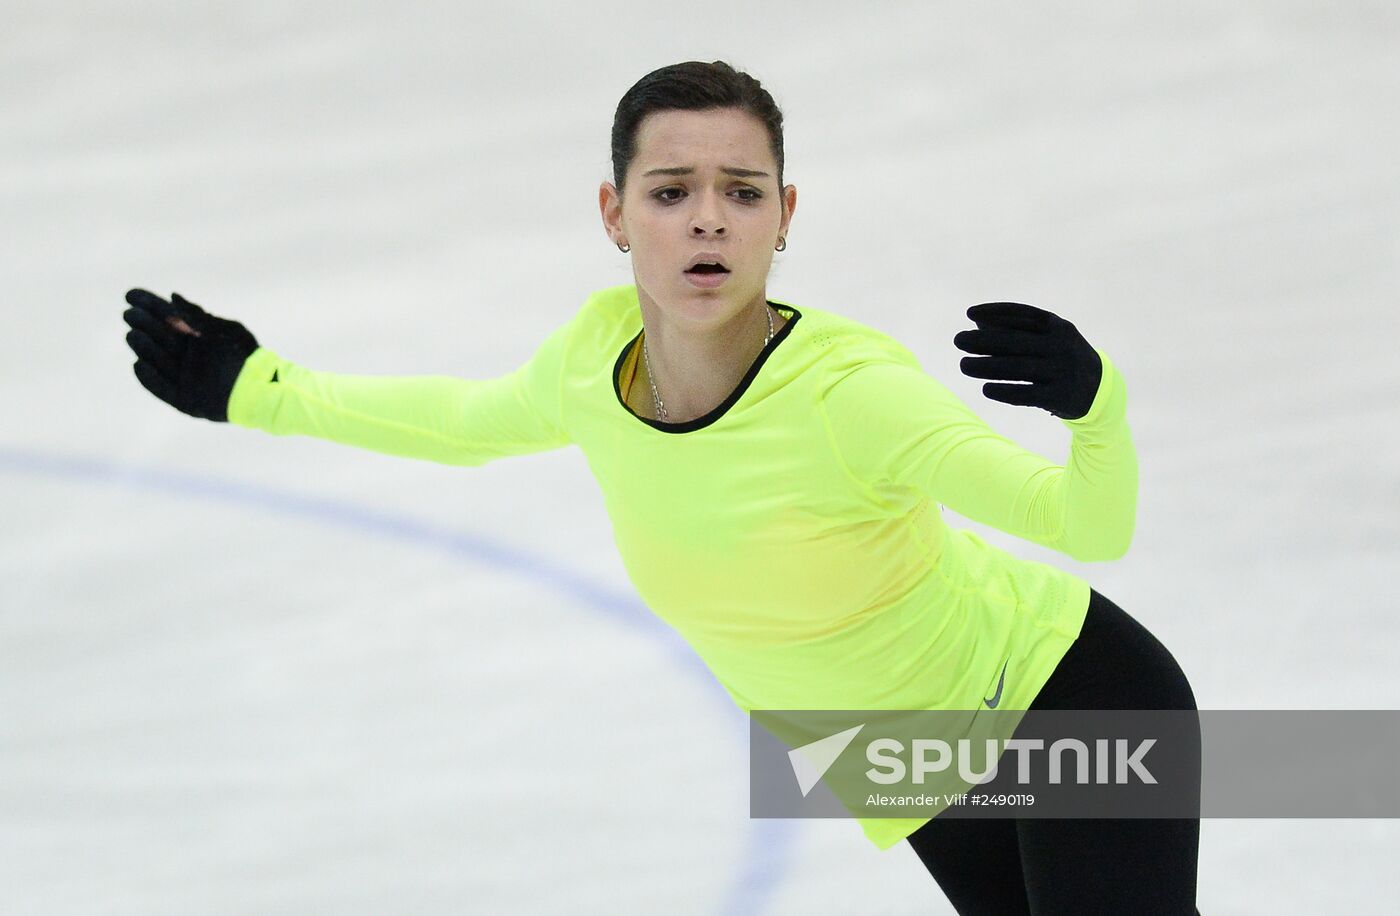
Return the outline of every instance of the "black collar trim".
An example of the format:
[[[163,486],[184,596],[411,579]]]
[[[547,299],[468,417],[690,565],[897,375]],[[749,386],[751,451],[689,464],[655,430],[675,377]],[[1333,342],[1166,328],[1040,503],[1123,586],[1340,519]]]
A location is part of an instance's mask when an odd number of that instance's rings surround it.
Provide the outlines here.
[[[683,422],[664,422],[637,414],[623,399],[620,388],[620,372],[627,355],[641,337],[641,331],[624,345],[615,362],[612,372],[612,382],[617,401],[630,416],[660,431],[671,433],[686,433],[706,427],[717,421],[739,400],[750,385],[771,353],[790,333],[793,327],[803,315],[796,307],[767,300],[769,305],[778,310],[792,313],[787,321],[755,359],[735,389],[716,407],[702,416]]]

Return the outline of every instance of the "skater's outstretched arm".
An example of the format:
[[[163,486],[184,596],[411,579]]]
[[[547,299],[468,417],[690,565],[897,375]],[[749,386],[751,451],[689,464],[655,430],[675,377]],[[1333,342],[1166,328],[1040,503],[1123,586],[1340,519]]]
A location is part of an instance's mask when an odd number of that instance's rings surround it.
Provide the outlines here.
[[[139,380],[153,394],[187,414],[284,435],[308,435],[389,454],[459,465],[478,465],[495,458],[561,447],[571,442],[562,423],[560,400],[562,361],[572,321],[555,329],[527,362],[511,373],[489,379],[467,379],[441,375],[376,376],[327,373],[296,365],[263,346],[241,324],[211,315],[176,294],[169,302],[143,289],[127,292],[128,342],[138,357],[133,367]]]
[[[1139,469],[1126,418],[1126,385],[1104,352],[1088,345],[1069,323],[1045,311],[1015,303],[994,303],[969,309],[980,330],[959,333],[954,344],[971,352],[993,354],[989,359],[963,359],[962,371],[974,377],[1030,380],[1028,385],[988,384],[983,393],[1008,403],[1040,407],[1059,417],[1072,434],[1067,463],[1059,465],[996,433],[945,386],[925,373],[906,349],[891,350],[891,358],[856,365],[829,387],[821,403],[837,456],[854,478],[872,489],[879,485],[911,486],[966,517],[1085,561],[1117,559],[1126,552],[1133,536]]]

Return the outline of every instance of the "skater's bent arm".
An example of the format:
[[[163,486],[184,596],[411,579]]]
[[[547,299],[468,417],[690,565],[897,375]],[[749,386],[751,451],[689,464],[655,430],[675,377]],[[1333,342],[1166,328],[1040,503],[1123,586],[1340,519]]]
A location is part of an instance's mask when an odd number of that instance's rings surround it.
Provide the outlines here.
[[[853,477],[865,484],[891,483],[912,486],[964,516],[1084,561],[1117,559],[1126,552],[1133,536],[1139,469],[1126,418],[1126,386],[1106,355],[1100,350],[1104,372],[1090,411],[1078,420],[1061,420],[1072,432],[1068,460],[1058,465],[995,432],[947,388],[916,366],[895,361],[866,363],[845,375],[829,388],[821,404],[836,453]]]
[[[307,435],[384,453],[456,465],[478,465],[497,458],[561,447],[571,442],[563,423],[561,389],[563,364],[571,326],[570,322],[552,332],[526,363],[510,373],[482,380],[439,375],[383,376],[340,374],[313,370],[291,363],[267,348],[259,348],[245,363],[229,399],[229,422],[279,435]]]

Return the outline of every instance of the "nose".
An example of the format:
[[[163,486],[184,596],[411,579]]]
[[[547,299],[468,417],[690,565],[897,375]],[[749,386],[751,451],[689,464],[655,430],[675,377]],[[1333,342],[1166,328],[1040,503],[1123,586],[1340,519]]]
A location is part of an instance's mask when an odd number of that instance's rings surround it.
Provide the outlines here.
[[[706,193],[697,196],[699,201],[692,218],[692,232],[698,236],[704,236],[708,231],[722,238],[726,230],[717,205],[714,201],[714,195]]]

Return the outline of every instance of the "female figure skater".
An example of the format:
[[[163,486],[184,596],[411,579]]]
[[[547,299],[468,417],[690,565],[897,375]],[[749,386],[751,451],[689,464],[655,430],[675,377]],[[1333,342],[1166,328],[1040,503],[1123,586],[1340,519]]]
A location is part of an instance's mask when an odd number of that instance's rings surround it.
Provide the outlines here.
[[[612,129],[613,180],[600,186],[599,205],[606,234],[631,260],[635,283],[596,291],[512,373],[485,379],[336,375],[299,365],[261,345],[243,325],[208,313],[176,293],[169,302],[143,289],[130,290],[124,315],[137,378],[151,393],[187,414],[284,435],[307,435],[392,454],[464,466],[576,443],[600,484],[627,573],[648,605],[686,638],[741,709],[1196,709],[1191,689],[1173,657],[1140,623],[1073,574],[1010,554],[942,521],[939,506],[1084,561],[1116,559],[1127,551],[1134,525],[1138,465],[1125,417],[1126,388],[1114,365],[1064,318],[1017,302],[976,304],[966,314],[978,325],[955,336],[966,375],[1030,384],[986,384],[986,397],[1050,411],[1072,434],[1068,462],[1058,466],[994,432],[892,338],[838,314],[767,298],[766,282],[774,251],[783,251],[798,195],[783,179],[782,114],[759,82],[721,62],[690,61],[648,73],[620,99]],[[950,819],[861,818],[866,835],[882,850],[906,839],[960,914],[1189,914],[1194,912],[1199,820]]]

